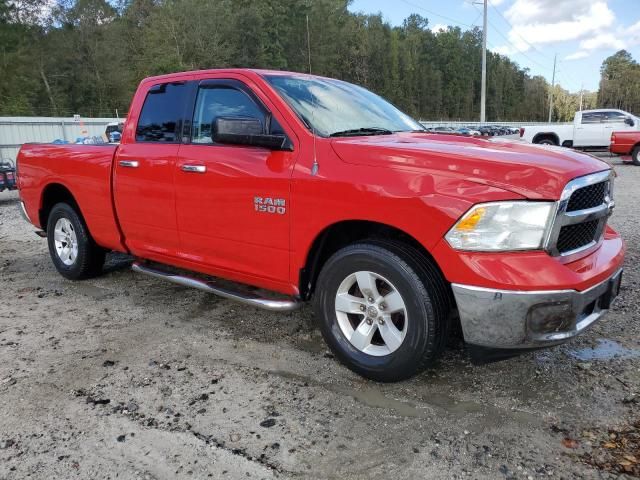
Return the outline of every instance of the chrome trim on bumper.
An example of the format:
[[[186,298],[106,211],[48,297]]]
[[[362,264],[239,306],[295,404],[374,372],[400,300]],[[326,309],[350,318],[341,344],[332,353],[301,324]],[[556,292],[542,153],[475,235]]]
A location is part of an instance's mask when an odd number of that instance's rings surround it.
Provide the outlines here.
[[[622,271],[620,269],[604,281],[584,291],[568,290],[529,291],[489,289],[452,283],[453,290],[459,313],[465,341],[470,344],[495,348],[535,348],[554,345],[565,341],[577,335],[589,327],[608,311],[609,305],[603,305],[607,293],[617,294]],[[562,328],[545,330],[540,328],[545,322],[549,325],[561,324]]]

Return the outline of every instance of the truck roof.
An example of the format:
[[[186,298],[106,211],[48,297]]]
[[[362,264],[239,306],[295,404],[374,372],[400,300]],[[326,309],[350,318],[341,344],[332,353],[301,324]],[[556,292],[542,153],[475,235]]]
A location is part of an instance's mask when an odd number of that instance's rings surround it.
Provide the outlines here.
[[[580,113],[584,113],[603,112],[616,112],[620,113],[629,114],[630,113],[623,110],[610,108],[601,108],[599,109],[584,110],[580,111]]]
[[[278,70],[259,69],[239,68],[225,68],[221,69],[209,69],[177,72],[144,78],[143,83],[162,81],[170,81],[189,74],[223,73],[236,74],[250,74],[262,76],[267,75],[282,75],[315,78],[327,78],[322,76],[304,73]]]

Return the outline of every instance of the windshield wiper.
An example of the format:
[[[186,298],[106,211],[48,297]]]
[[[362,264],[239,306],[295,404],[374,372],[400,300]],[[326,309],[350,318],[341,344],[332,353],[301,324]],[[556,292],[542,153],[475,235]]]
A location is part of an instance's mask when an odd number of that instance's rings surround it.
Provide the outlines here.
[[[330,137],[350,136],[365,135],[386,135],[393,134],[393,131],[384,128],[376,127],[365,127],[363,128],[352,129],[331,133]]]

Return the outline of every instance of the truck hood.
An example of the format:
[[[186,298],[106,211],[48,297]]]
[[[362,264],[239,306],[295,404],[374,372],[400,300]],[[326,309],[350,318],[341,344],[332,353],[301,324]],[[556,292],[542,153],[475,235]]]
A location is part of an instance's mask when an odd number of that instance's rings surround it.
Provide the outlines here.
[[[417,133],[401,133],[390,135],[332,138],[332,147],[339,157],[347,163],[384,167],[392,167],[429,170],[439,175],[452,176],[508,190],[531,199],[558,199],[566,183],[574,178],[611,168],[608,164],[590,155],[559,147],[533,145],[516,140],[494,139],[485,139],[452,135]]]

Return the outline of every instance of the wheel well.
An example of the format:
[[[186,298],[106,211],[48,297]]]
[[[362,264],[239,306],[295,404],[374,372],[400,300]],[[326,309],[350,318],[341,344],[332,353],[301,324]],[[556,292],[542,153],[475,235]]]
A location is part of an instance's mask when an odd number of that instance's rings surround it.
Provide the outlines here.
[[[556,144],[554,145],[559,145],[560,143],[557,134],[550,132],[546,132],[544,133],[539,133],[535,135],[532,141],[532,143],[537,143],[542,140],[547,139],[551,140]]]
[[[339,222],[328,227],[319,234],[314,241],[309,251],[305,265],[300,272],[300,296],[307,301],[313,294],[317,278],[324,263],[336,252],[349,244],[368,239],[380,239],[400,241],[410,245],[430,259],[437,265],[427,250],[413,237],[399,229],[385,224],[375,222],[354,220]]]
[[[39,213],[39,217],[41,228],[46,231],[48,218],[52,208],[58,203],[64,202],[70,204],[80,215],[80,212],[76,201],[71,192],[64,186],[60,184],[50,184],[45,187],[42,196],[42,201]]]
[[[568,148],[572,148],[573,146],[573,141],[571,140],[565,140],[562,144],[562,146]]]

